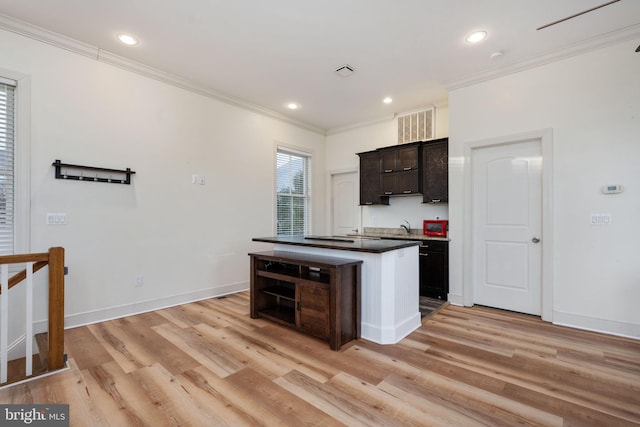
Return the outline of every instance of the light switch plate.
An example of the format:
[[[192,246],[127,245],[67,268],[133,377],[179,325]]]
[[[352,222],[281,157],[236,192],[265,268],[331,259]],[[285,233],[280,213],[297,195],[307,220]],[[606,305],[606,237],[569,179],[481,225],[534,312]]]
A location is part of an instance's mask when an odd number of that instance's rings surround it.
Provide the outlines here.
[[[591,214],[591,225],[610,225],[611,223],[612,219],[610,214]]]
[[[46,222],[47,225],[65,225],[67,224],[67,220],[66,213],[47,213]]]

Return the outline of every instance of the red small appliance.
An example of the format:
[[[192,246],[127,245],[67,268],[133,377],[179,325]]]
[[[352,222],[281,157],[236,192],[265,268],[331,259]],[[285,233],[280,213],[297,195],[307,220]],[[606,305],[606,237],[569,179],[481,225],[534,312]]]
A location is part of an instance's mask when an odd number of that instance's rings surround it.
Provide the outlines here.
[[[423,220],[423,234],[427,236],[442,237],[446,237],[448,229],[448,220],[436,220]]]

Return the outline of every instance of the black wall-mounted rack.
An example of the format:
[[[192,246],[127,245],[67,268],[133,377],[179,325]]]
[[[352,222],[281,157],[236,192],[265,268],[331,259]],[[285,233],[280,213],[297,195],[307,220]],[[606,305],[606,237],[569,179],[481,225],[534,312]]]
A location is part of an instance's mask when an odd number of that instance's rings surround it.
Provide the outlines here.
[[[131,184],[131,175],[136,173],[129,168],[124,170],[78,165],[63,163],[59,160],[57,160],[51,165],[55,167],[55,179],[61,179],[78,180],[82,181],[127,184]],[[69,173],[69,170],[80,170],[80,174],[74,173]],[[87,174],[81,172],[86,170]]]

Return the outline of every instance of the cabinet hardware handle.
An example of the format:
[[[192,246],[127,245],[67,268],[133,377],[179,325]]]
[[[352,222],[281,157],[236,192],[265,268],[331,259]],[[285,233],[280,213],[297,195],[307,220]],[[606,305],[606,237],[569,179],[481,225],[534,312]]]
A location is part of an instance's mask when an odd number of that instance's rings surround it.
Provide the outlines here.
[[[407,171],[412,169],[412,167],[404,167],[403,170],[406,171]]]
[[[390,195],[394,193],[392,192],[388,192],[386,190],[384,194],[386,195]]]
[[[365,202],[366,205],[371,205],[374,203],[372,202]]]
[[[384,172],[387,173],[388,173],[393,171],[393,169],[385,169]]]
[[[403,191],[404,194],[408,194],[412,193],[412,190],[407,190]]]
[[[432,199],[431,202],[434,203],[440,203],[441,199]]]
[[[430,255],[427,253],[421,253],[418,255],[426,257],[426,256]]]
[[[297,306],[296,310],[299,311],[300,311],[300,301],[297,302]]]
[[[534,243],[539,243],[540,241],[541,240],[537,237],[533,237],[531,241]]]

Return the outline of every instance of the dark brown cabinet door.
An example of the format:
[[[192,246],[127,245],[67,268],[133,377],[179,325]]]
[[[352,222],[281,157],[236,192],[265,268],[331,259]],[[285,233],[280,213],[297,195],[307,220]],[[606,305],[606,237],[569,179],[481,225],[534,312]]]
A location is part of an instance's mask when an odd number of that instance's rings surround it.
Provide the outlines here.
[[[297,297],[296,326],[301,330],[307,333],[318,337],[325,338],[329,338],[329,311],[330,303],[328,286],[324,284],[305,283],[297,286],[296,289]]]
[[[381,160],[381,168],[378,172],[387,173],[396,171],[398,166],[397,167],[398,159],[398,154],[395,148],[393,149],[385,149],[380,152]]]
[[[407,147],[399,146],[397,147],[385,148],[380,151],[381,155],[381,168],[380,172],[385,173],[414,170],[412,169],[418,169],[419,165],[419,145],[412,145]]]
[[[422,181],[423,203],[448,203],[448,139],[444,139],[425,144],[422,148]]]
[[[448,288],[448,242],[431,241],[420,247],[419,259],[420,263],[419,274],[419,295],[428,297],[447,300]]]
[[[417,170],[419,166],[419,146],[412,146],[410,147],[402,148],[398,149],[398,166],[397,170],[404,171],[413,170]]]
[[[404,195],[420,193],[419,182],[419,174],[417,169],[408,171],[388,173],[381,175],[381,186],[382,194],[389,196],[390,195]]]
[[[360,158],[360,205],[375,205],[384,204],[388,205],[388,198],[381,198],[380,177],[381,157],[379,151],[371,151],[373,152],[360,153],[358,154]]]
[[[407,146],[388,147],[380,150],[381,156],[381,169],[380,188],[381,192],[384,196],[415,194],[421,192],[419,169],[420,157],[419,155],[420,149],[419,145],[412,144]]]

